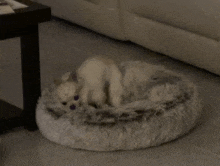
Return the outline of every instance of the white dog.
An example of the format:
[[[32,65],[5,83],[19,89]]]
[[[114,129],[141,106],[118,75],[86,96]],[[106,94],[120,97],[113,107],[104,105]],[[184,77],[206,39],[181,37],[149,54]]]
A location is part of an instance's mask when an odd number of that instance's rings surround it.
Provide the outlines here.
[[[96,56],[88,59],[81,65],[77,71],[77,76],[78,82],[81,87],[81,89],[79,93],[80,99],[83,105],[87,106],[91,103],[96,104],[97,107],[101,107],[105,106],[106,101],[109,96],[109,102],[112,106],[117,107],[121,104],[121,100],[123,91],[122,80],[122,75],[118,67],[114,61],[105,57]],[[107,95],[105,91],[106,86],[107,86],[108,91],[108,97]]]
[[[73,110],[80,105],[78,93],[78,85],[76,81],[77,80],[73,80],[71,72],[67,72],[67,73],[63,75],[61,79],[54,80],[54,82],[56,86],[55,92],[58,97],[61,104],[65,107],[67,107]]]

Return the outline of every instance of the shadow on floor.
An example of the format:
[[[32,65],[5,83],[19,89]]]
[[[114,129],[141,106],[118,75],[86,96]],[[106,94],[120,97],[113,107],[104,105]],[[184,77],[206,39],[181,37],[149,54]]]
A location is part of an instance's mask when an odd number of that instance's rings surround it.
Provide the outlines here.
[[[23,126],[23,121],[24,123],[22,116],[22,109],[19,108],[8,103],[7,102],[0,99],[0,134],[6,133],[7,132],[13,129],[13,128]]]

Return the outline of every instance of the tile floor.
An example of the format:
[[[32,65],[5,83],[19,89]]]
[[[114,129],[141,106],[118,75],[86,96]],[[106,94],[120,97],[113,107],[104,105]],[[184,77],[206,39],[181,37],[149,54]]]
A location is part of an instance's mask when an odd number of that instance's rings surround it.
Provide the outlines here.
[[[26,131],[21,128],[18,128],[11,132],[0,136],[1,141],[0,146],[0,165],[5,166],[76,166],[120,166],[124,165],[131,166],[153,166],[157,165],[166,166],[220,166],[220,77],[205,71],[170,58],[166,56],[155,53],[133,43],[119,41],[98,34],[91,31],[75,25],[71,25],[55,20],[40,25],[40,45],[42,90],[51,83],[53,79],[60,76],[65,72],[74,70],[88,57],[97,54],[105,54],[115,59],[119,62],[126,60],[140,60],[166,66],[168,68],[180,73],[187,74],[198,87],[204,106],[204,111],[199,125],[187,135],[176,140],[157,147],[132,151],[104,152],[96,152],[73,149],[56,144],[48,140],[41,135],[39,131],[31,132]],[[19,38],[0,41],[1,65],[0,67],[3,71],[0,76],[0,86],[2,90],[0,98],[21,108],[23,107],[22,102],[21,75]]]

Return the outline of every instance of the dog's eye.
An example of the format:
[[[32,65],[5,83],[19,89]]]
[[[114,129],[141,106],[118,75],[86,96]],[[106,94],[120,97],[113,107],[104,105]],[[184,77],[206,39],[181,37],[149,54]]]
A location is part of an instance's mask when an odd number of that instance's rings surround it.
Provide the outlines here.
[[[75,97],[74,95],[74,100],[78,100],[79,98],[79,96],[77,94]]]
[[[150,79],[154,80],[158,80],[158,77],[154,76]]]
[[[62,102],[63,105],[67,105],[67,102]]]

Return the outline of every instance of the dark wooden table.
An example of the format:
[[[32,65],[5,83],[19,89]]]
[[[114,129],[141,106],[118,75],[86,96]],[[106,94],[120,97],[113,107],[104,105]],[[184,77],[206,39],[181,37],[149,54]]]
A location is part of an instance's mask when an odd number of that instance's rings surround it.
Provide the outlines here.
[[[0,100],[0,133],[4,132],[11,129],[15,127],[23,126],[30,131],[36,130],[37,128],[35,117],[35,113],[37,101],[41,93],[40,67],[39,46],[38,24],[47,21],[51,19],[51,8],[28,0],[15,0],[27,5],[27,8],[20,9],[16,9],[15,13],[9,14],[0,15],[0,40],[3,40],[16,37],[20,37],[21,53],[22,76],[23,96],[23,110],[19,111],[20,109],[4,101]]]

